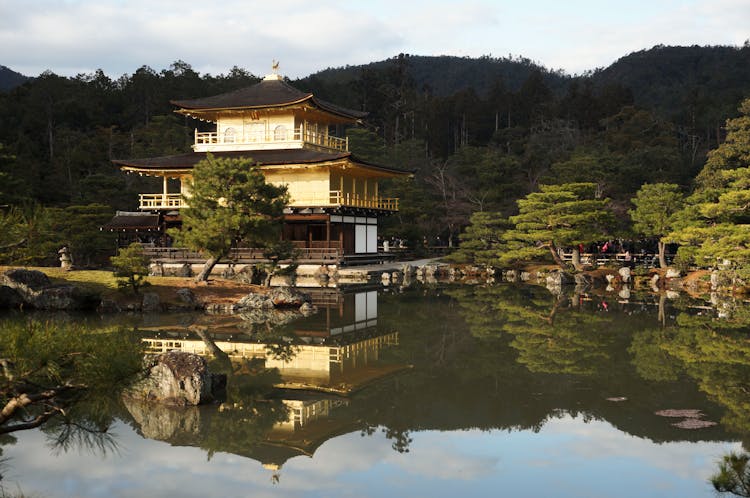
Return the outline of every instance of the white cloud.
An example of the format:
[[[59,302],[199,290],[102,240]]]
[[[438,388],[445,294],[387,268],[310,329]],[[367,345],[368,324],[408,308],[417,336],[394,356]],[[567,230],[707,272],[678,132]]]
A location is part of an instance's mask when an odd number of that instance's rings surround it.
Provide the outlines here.
[[[223,73],[236,64],[260,75],[270,68],[271,59],[281,60],[283,73],[296,78],[329,67],[372,62],[404,52],[418,55],[443,54],[478,56],[486,54],[524,56],[553,68],[577,72],[608,64],[627,53],[657,44],[740,44],[750,36],[750,4],[743,0],[718,0],[712,3],[675,1],[613,3],[605,8],[592,1],[531,1],[516,3],[476,0],[460,3],[443,0],[405,2],[393,0],[370,2],[279,0],[271,2],[224,1],[220,3],[170,0],[42,0],[36,1],[0,0],[0,63],[30,76],[48,68],[59,74],[72,75],[101,68],[114,77],[131,72],[145,64],[159,70],[180,58],[201,72]]]
[[[658,444],[624,434],[607,423],[596,421],[585,423],[579,418],[563,416],[548,421],[539,434],[528,431],[427,431],[413,433],[409,454],[396,453],[380,430],[366,438],[355,432],[332,438],[317,449],[313,457],[300,456],[287,461],[279,472],[280,484],[272,484],[273,471],[263,468],[259,462],[236,455],[217,453],[208,462],[206,452],[198,448],[173,447],[166,443],[143,439],[126,426],[118,424],[120,455],[103,456],[84,452],[55,456],[46,451],[42,434],[35,431],[18,433],[19,443],[3,448],[4,456],[9,459],[3,473],[5,489],[15,489],[15,482],[27,495],[93,497],[182,496],[187,498],[218,495],[270,497],[309,494],[319,496],[377,496],[398,495],[418,490],[433,496],[453,495],[456,489],[464,490],[467,496],[501,488],[509,496],[534,495],[540,486],[556,489],[556,496],[601,496],[604,490],[614,496],[638,496],[645,490],[667,490],[658,494],[669,495],[679,491],[681,496],[702,496],[707,489],[706,477],[715,470],[716,461],[729,450],[741,450],[740,443],[692,443],[682,442]]]

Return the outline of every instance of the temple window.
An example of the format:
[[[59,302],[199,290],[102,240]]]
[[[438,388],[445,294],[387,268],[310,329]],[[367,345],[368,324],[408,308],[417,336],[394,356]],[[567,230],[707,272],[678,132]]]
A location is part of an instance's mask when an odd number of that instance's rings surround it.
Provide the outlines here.
[[[274,132],[274,140],[277,141],[282,141],[286,140],[287,136],[287,130],[286,126],[282,125],[279,125],[275,127]]]

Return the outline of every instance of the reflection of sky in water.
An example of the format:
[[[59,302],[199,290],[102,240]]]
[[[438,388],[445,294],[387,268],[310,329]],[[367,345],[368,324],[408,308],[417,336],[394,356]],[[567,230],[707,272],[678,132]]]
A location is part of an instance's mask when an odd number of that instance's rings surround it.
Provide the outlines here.
[[[360,497],[413,496],[612,497],[715,496],[706,478],[715,471],[717,461],[725,452],[742,450],[738,443],[655,443],[621,433],[605,422],[584,423],[580,418],[565,417],[549,420],[540,433],[468,430],[448,432],[429,431],[413,433],[409,454],[397,454],[379,431],[367,438],[356,432],[329,440],[316,451],[314,458],[298,457],[289,460],[280,471],[280,483],[272,484],[272,472],[253,460],[221,453],[208,460],[206,452],[196,448],[170,446],[165,443],[143,439],[121,423],[113,429],[118,436],[119,453],[104,456],[75,451],[58,456],[51,455],[41,433],[33,431],[18,434],[18,444],[4,447],[4,456],[9,458],[3,482],[8,493],[19,487],[27,495],[41,496],[122,497],[165,496],[199,497],[212,496],[345,496]]]

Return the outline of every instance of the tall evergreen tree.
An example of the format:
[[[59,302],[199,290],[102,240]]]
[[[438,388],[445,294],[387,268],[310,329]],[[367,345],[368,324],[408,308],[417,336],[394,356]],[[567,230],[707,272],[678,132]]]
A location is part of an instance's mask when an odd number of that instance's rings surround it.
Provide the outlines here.
[[[507,241],[504,240],[503,235],[510,225],[507,219],[495,212],[478,211],[472,214],[469,225],[460,236],[461,243],[459,249],[449,256],[450,260],[463,263],[473,263],[489,265],[498,264],[500,256],[507,246]]]
[[[657,183],[659,184],[646,184],[641,187],[636,196],[632,201],[635,206],[629,213],[633,222],[633,228],[635,232],[646,237],[658,237],[658,254],[661,268],[666,268],[665,243],[662,238],[672,230],[674,215],[682,208],[684,197],[678,186],[674,184]]]
[[[565,270],[566,266],[557,250],[570,246],[573,251],[573,264],[576,270],[582,270],[578,245],[585,244],[604,239],[607,235],[604,228],[611,224],[612,218],[608,199],[600,199],[596,197],[596,185],[591,183],[571,183],[560,185],[542,185],[539,192],[535,192],[518,201],[519,214],[509,219],[516,226],[505,233],[505,239],[515,246],[505,253],[503,260],[526,260],[542,256],[548,252],[559,266]]]
[[[685,209],[678,214],[675,231],[668,235],[667,240],[681,244],[678,254],[682,260],[693,261],[700,266],[714,266],[721,263],[743,272],[750,270],[750,99],[744,101],[740,108],[743,115],[727,121],[726,127],[728,132],[726,141],[716,149],[710,152],[708,162],[698,177],[696,191],[687,199]]]
[[[211,154],[194,166],[189,196],[185,199],[190,208],[182,210],[183,224],[182,230],[171,232],[177,242],[205,254],[208,258],[201,273],[196,277],[196,281],[206,281],[216,263],[228,255],[232,247],[239,243],[249,247],[265,248],[279,239],[282,222],[283,209],[288,200],[286,187],[266,183],[263,173],[251,159],[214,158]]]

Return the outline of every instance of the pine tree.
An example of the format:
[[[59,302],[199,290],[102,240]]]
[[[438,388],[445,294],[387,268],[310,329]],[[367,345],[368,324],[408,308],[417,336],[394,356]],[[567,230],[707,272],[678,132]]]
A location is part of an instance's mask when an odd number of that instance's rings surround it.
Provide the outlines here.
[[[514,246],[503,255],[503,261],[526,260],[542,256],[549,251],[556,264],[565,269],[565,264],[558,253],[558,248],[571,247],[573,251],[573,264],[577,271],[582,269],[578,245],[590,243],[606,238],[605,227],[611,224],[612,218],[608,199],[600,199],[596,197],[596,185],[592,183],[570,183],[559,185],[540,185],[540,192],[535,192],[518,201],[519,214],[509,219],[516,226],[505,233],[505,238]]]
[[[666,235],[672,230],[674,215],[683,207],[684,197],[678,186],[674,184],[656,183],[658,184],[644,184],[632,200],[635,208],[629,211],[633,224],[633,228],[635,232],[646,237],[659,237],[658,246],[659,263],[661,268],[667,268],[665,253],[666,244],[661,238]]]
[[[479,211],[472,214],[469,225],[460,236],[460,248],[446,259],[462,263],[472,263],[488,265],[498,264],[500,256],[508,244],[502,236],[510,226],[508,220],[496,212],[489,212]]]
[[[686,201],[686,206],[676,217],[675,230],[664,239],[681,244],[678,255],[682,260],[691,261],[701,266],[728,266],[743,273],[750,271],[750,99],[746,99],[740,107],[742,116],[727,121],[726,127],[728,132],[726,141],[716,149],[710,152],[706,165],[698,177],[696,190]]]
[[[114,274],[118,279],[117,283],[119,288],[131,288],[134,294],[138,294],[140,288],[149,284],[145,279],[148,276],[150,259],[144,254],[143,247],[138,243],[132,243],[128,247],[120,249],[117,256],[111,257],[111,262],[114,268]]]
[[[283,210],[288,201],[286,186],[277,186],[266,182],[263,174],[252,159],[216,158],[210,155],[195,165],[189,195],[186,200],[190,207],[181,211],[183,222],[182,230],[171,232],[178,243],[205,254],[208,258],[201,273],[196,277],[196,281],[206,281],[213,268],[220,260],[228,255],[233,245],[240,243],[248,247],[264,248],[277,241],[282,225]]]

